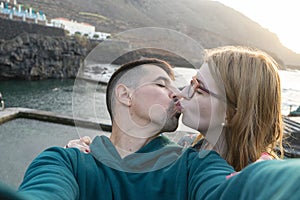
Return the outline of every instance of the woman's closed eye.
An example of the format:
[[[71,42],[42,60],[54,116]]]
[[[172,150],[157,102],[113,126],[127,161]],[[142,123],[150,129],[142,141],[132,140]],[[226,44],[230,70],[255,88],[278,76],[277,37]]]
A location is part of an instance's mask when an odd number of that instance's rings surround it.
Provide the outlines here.
[[[204,92],[209,93],[208,91],[203,84],[204,83],[199,83],[196,89],[196,92],[199,94],[203,94]]]
[[[197,87],[196,92],[196,93],[201,94],[203,94],[203,89],[202,91],[200,87]]]

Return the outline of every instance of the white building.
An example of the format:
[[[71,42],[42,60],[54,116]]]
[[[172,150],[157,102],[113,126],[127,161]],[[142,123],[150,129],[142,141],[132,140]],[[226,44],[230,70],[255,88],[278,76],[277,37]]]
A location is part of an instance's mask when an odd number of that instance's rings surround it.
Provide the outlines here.
[[[73,35],[77,33],[80,33],[80,35],[85,36],[86,36],[91,39],[102,40],[103,40],[111,36],[109,33],[100,32],[96,32],[95,30],[95,26],[93,26],[87,23],[79,23],[76,21],[71,20],[64,18],[54,18],[56,19],[52,19],[50,24],[47,25],[50,26],[62,28],[68,31],[69,33],[69,35]]]
[[[62,28],[68,31],[70,35],[73,35],[78,32],[82,35],[87,34],[89,35],[95,32],[95,26],[93,26],[89,24],[85,23],[79,23],[75,21],[66,19],[67,18],[54,18],[56,19],[51,19],[51,24],[52,26]]]

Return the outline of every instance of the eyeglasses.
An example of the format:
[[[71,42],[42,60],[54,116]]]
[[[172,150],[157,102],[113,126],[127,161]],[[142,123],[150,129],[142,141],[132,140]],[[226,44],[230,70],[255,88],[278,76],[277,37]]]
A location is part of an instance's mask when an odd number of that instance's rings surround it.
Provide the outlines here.
[[[202,86],[196,78],[197,77],[193,77],[191,81],[189,86],[187,87],[189,87],[187,91],[187,98],[190,99],[194,96],[194,95],[199,89],[212,96],[221,100],[223,100],[225,99],[215,93]]]
[[[188,87],[187,94],[186,98],[189,99],[191,99],[194,95],[199,89],[212,96],[226,103],[229,103],[229,105],[236,109],[236,107],[232,104],[226,101],[225,97],[219,95],[213,92],[202,86],[201,82],[200,84],[196,77],[193,77],[189,86]]]

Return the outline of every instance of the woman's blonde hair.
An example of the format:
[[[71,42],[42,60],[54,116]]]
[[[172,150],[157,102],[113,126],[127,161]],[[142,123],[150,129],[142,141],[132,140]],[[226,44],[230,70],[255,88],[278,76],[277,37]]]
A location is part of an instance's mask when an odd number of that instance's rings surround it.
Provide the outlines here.
[[[227,103],[235,106],[235,108],[227,106],[226,114],[225,137],[227,144],[227,152],[224,157],[236,170],[240,170],[252,162],[256,161],[264,151],[278,158],[273,148],[278,147],[283,157],[282,139],[283,135],[283,125],[281,111],[281,91],[280,78],[278,72],[278,65],[273,58],[264,52],[259,50],[246,47],[238,47],[228,46],[209,50],[207,52],[206,61],[214,78],[225,90]]]

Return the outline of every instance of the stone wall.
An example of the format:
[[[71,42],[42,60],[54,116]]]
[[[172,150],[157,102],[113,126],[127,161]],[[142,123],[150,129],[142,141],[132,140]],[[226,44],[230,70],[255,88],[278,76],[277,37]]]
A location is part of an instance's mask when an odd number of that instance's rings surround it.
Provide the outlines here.
[[[65,34],[63,29],[45,26],[33,23],[29,23],[25,22],[12,20],[8,19],[0,18],[0,39],[5,40],[9,40],[14,38],[23,33],[40,34],[46,36],[65,36]]]

